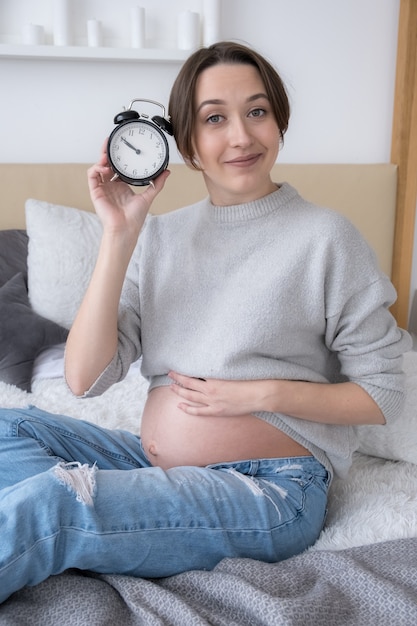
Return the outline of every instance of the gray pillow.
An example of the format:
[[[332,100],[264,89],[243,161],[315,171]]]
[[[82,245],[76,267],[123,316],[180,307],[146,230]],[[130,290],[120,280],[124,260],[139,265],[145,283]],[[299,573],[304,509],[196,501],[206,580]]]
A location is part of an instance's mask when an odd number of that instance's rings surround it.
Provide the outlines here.
[[[0,286],[4,285],[7,281],[19,272],[21,272],[25,278],[27,275],[28,237],[26,231],[14,229],[0,231]]]
[[[35,359],[41,350],[49,346],[65,342],[68,331],[52,321],[42,317],[33,311],[29,302],[26,281],[20,272],[0,288],[0,380],[6,383],[15,385],[26,391],[31,391],[31,379]]]

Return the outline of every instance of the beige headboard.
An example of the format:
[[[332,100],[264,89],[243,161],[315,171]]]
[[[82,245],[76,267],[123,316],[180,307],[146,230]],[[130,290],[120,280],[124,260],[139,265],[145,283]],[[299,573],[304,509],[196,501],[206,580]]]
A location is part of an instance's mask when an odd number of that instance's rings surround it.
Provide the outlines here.
[[[276,164],[272,175],[276,182],[286,181],[294,185],[305,198],[343,213],[358,227],[377,253],[382,269],[390,276],[393,253],[397,172],[396,166],[391,164],[329,164]],[[0,229],[25,227],[24,205],[27,198],[34,198],[87,210],[92,210],[87,187],[86,171],[89,165],[83,164],[0,164],[0,188],[1,192]],[[164,189],[153,204],[152,213],[163,213],[191,203],[207,195],[201,175],[180,164],[171,164],[170,168],[172,173]]]

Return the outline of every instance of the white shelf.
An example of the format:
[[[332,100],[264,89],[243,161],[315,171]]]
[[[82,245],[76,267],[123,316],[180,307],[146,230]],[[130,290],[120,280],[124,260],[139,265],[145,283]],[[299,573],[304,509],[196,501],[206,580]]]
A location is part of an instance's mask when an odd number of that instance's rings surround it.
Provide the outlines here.
[[[19,59],[32,60],[36,59],[47,60],[81,60],[104,61],[120,61],[143,62],[152,63],[156,62],[173,63],[181,63],[189,56],[190,52],[189,50],[145,48],[120,48],[76,46],[33,45],[5,44],[0,44],[0,58]]]

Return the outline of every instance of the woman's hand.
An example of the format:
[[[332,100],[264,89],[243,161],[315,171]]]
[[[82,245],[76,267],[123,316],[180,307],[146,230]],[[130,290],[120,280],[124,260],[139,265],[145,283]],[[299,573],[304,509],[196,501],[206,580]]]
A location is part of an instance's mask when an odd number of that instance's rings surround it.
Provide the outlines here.
[[[262,380],[246,381],[228,381],[216,379],[210,379],[204,380],[186,376],[171,371],[168,375],[174,382],[170,388],[180,399],[179,408],[188,414],[198,416],[216,416],[221,417],[243,415],[263,410],[263,396],[269,381]]]
[[[135,193],[130,186],[119,179],[111,180],[114,174],[109,164],[106,151],[107,139],[104,144],[99,161],[88,170],[88,184],[92,201],[97,214],[102,222],[104,228],[113,231],[139,232],[143,224],[152,202],[156,196],[162,189],[170,172],[166,170],[141,193]]]

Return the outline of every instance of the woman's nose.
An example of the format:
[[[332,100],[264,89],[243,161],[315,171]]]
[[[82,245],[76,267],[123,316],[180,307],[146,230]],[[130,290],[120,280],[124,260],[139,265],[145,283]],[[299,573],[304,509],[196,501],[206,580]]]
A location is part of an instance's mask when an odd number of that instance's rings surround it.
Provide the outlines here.
[[[229,131],[229,138],[231,145],[240,146],[245,145],[249,145],[252,141],[252,137],[246,124],[244,120],[239,117],[237,117],[230,120]]]

